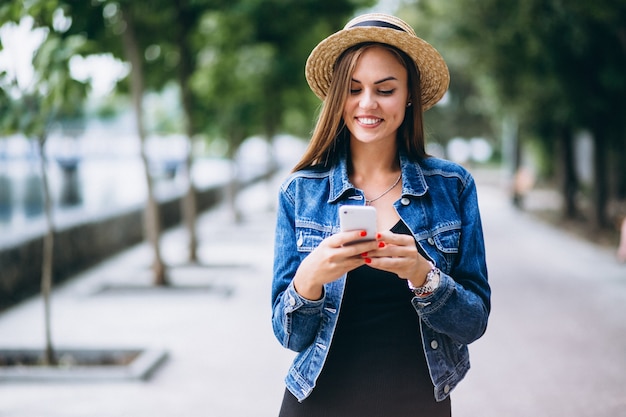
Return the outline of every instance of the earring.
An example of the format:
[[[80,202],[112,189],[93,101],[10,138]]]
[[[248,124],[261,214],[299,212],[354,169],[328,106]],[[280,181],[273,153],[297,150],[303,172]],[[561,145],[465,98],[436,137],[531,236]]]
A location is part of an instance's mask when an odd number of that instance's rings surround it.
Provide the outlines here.
[[[408,102],[406,106],[406,107],[410,107],[412,104],[412,102]]]

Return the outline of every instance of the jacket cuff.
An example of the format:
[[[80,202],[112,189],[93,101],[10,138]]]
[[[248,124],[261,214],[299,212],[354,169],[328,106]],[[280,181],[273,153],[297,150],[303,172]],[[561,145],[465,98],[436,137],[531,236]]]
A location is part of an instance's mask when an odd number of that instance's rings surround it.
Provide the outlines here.
[[[422,311],[426,310],[430,312],[437,309],[449,296],[454,287],[455,283],[453,279],[448,275],[440,271],[440,281],[438,286],[433,292],[426,296],[422,297],[416,296],[412,298],[412,303],[418,311]]]
[[[287,288],[285,292],[285,296],[286,312],[292,312],[296,310],[300,310],[305,313],[308,310],[317,310],[321,309],[324,304],[326,292],[324,288],[322,296],[319,300],[310,300],[303,297],[296,291],[293,281],[292,281]]]

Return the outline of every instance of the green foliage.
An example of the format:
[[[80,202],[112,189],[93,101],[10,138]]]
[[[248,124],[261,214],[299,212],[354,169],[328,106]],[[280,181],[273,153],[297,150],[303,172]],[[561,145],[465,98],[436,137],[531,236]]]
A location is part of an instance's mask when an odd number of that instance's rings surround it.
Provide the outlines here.
[[[88,85],[71,78],[68,61],[75,55],[82,53],[88,48],[88,43],[84,37],[77,35],[62,38],[53,28],[53,16],[58,7],[58,2],[51,1],[30,1],[17,13],[16,9],[6,8],[0,9],[0,24],[14,24],[27,15],[34,19],[35,27],[44,27],[47,31],[47,36],[36,52],[33,57],[34,76],[29,85],[21,86],[5,72],[0,75],[0,88],[2,92],[0,124],[3,133],[23,132],[26,136],[44,140],[51,124],[60,118],[67,117],[78,117],[82,112],[82,104],[88,92]]]
[[[37,87],[43,94],[42,107],[48,111],[51,117],[66,116],[76,116],[82,112],[82,104],[88,92],[88,85],[72,78],[69,69],[69,61],[75,55],[79,54],[86,48],[88,44],[85,38],[77,34],[63,39],[53,35],[49,35],[37,52],[33,61],[37,78],[35,82]]]
[[[626,174],[619,168],[626,158],[616,157],[610,150],[623,149],[626,143],[626,120],[621,109],[626,109],[626,1],[599,0],[591,2],[551,0],[453,0],[444,2],[421,0],[414,8],[446,28],[433,31],[445,35],[441,37],[442,44],[453,51],[451,63],[464,69],[487,103],[494,103],[487,108],[495,121],[512,114],[519,123],[523,142],[538,141],[537,149],[541,149],[554,173],[561,171],[563,191],[570,214],[574,212],[574,189],[582,187],[577,182],[574,166],[573,133],[583,130],[591,132],[594,142],[593,220],[596,226],[606,224],[606,210],[610,185],[619,191],[618,198],[626,198]]]
[[[236,30],[242,21],[238,16],[217,12],[205,14],[199,30],[207,36],[206,46],[201,51],[197,70],[192,79],[191,87],[202,99],[196,109],[196,120],[203,117],[211,123],[203,125],[203,130],[208,133],[229,138],[234,152],[243,139],[258,129],[260,120],[262,89],[262,81],[267,72],[275,52],[270,46],[249,44],[243,47],[247,34],[245,30]]]
[[[23,6],[20,1],[7,1],[0,5],[0,21],[3,25],[8,22],[19,22],[19,21],[23,14]]]
[[[18,105],[16,102],[10,95],[7,88],[10,84],[6,81],[6,73],[2,72],[0,75],[0,99],[0,136],[13,134],[17,131],[19,124],[18,118],[19,110],[14,108]]]
[[[583,128],[599,117],[609,117],[608,112],[618,104],[623,104],[626,93],[626,82],[623,76],[626,62],[626,41],[623,36],[626,13],[626,3],[605,0],[596,2],[563,2],[559,0],[460,0],[441,2],[423,0],[419,7],[439,24],[448,27],[444,44],[454,51],[455,63],[460,63],[479,87],[492,86],[482,89],[483,94],[493,95],[495,103],[519,115],[521,120],[530,125],[544,118],[551,123],[572,122]]]
[[[451,11],[447,2],[438,2],[425,0],[418,3],[405,2],[405,6],[398,12],[399,16],[406,20],[415,30],[417,34],[438,49],[448,64],[451,76],[449,90],[442,103],[427,111],[424,116],[425,127],[429,142],[437,142],[444,145],[451,139],[457,137],[467,138],[482,137],[490,141],[496,147],[497,127],[491,119],[493,109],[498,107],[489,96],[484,94],[478,78],[471,72],[469,60],[471,58],[459,44],[457,40],[453,35],[455,28],[450,22],[448,15]]]

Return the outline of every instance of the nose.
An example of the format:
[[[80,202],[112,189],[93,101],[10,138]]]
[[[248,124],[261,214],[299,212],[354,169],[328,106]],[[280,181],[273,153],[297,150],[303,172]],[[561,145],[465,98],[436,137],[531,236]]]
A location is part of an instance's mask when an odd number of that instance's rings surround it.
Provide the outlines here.
[[[361,95],[359,102],[359,104],[360,108],[365,109],[372,109],[377,107],[377,103],[375,94],[372,92],[368,90],[364,90]]]

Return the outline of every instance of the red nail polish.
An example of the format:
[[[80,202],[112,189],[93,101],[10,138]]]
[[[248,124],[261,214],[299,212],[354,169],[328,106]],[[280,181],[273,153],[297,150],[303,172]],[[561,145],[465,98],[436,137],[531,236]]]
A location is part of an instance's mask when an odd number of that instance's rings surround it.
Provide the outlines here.
[[[363,257],[367,257],[368,253],[366,252],[365,252],[360,255]]]
[[[379,248],[383,248],[385,247],[385,243],[381,241],[382,242],[379,242],[378,246]]]
[[[365,258],[365,262],[366,264],[370,264],[371,263],[371,259],[369,258]]]
[[[377,233],[376,238],[377,239],[381,239],[382,237],[383,236],[379,233]]]
[[[367,235],[367,231],[361,231],[360,234],[361,237],[365,237]]]

